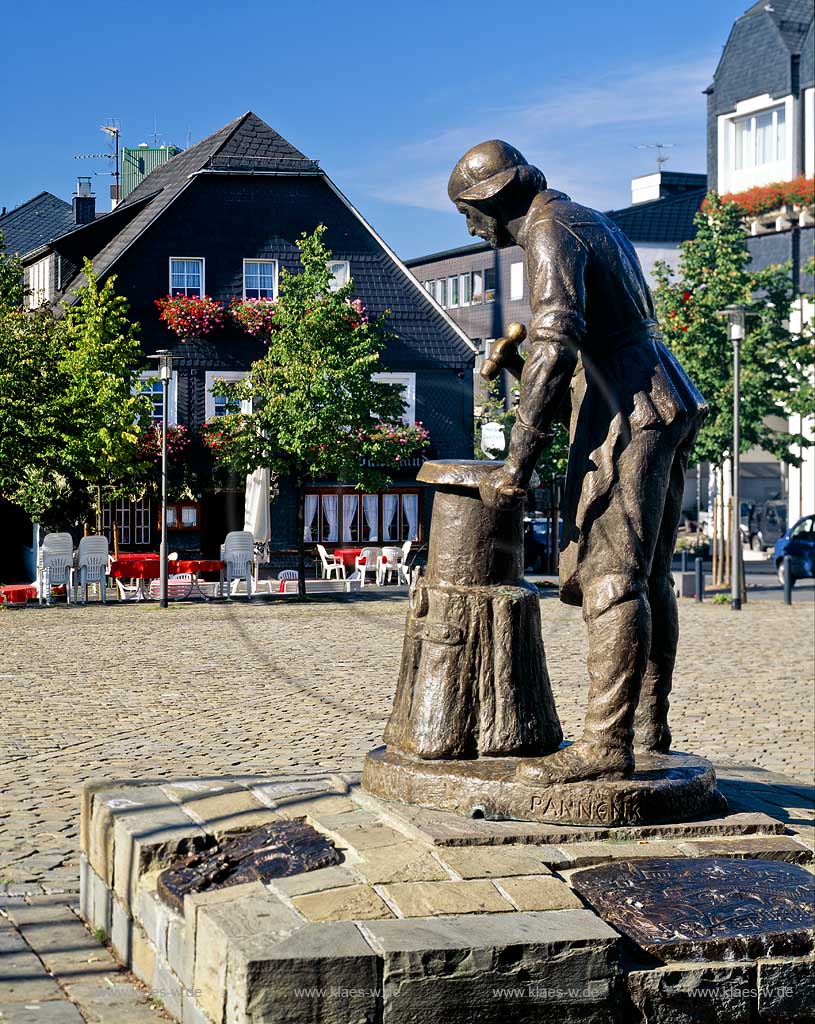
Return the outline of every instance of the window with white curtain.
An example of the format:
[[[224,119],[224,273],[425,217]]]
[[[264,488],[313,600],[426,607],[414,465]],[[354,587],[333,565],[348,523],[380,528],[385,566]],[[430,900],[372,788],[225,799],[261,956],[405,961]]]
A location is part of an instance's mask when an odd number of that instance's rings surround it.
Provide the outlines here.
[[[370,542],[377,542],[379,535],[379,500],[377,495],[371,495],[367,494],[362,496],[363,515],[362,524],[362,540]]]
[[[332,276],[329,285],[329,291],[336,291],[347,284],[350,279],[350,265],[349,261],[329,261],[328,268]]]
[[[308,543],[359,545],[420,541],[422,532],[420,492],[401,489],[383,493],[361,494],[352,488],[340,486],[334,489],[307,493],[305,500],[304,541]]]
[[[786,159],[786,145],[785,106],[781,105],[769,110],[760,111],[734,120],[735,144],[735,170],[743,170]]]
[[[402,495],[402,523],[401,540],[414,541],[418,540],[418,494],[406,493]]]
[[[322,540],[328,542],[336,542],[339,540],[338,523],[338,498],[337,494],[322,494],[322,513],[321,536]]]
[[[308,494],[305,496],[304,537],[304,541],[308,543],[317,540],[316,533],[316,520],[319,498],[317,494]]]
[[[344,543],[356,542],[359,538],[359,496],[356,494],[346,494],[342,496],[342,539]]]
[[[384,493],[382,502],[383,508],[382,540],[386,542],[391,541],[397,541],[399,538],[399,525],[398,517],[399,495],[394,493]]]

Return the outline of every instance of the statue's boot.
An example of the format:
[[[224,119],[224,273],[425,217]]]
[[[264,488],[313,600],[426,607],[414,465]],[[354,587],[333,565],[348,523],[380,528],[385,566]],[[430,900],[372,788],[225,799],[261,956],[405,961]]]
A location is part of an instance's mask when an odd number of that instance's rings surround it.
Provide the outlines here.
[[[634,770],[634,758],[630,753],[620,748],[611,749],[598,747],[581,740],[547,757],[526,760],[519,765],[516,773],[518,778],[524,781],[545,784],[560,782],[574,782],[601,778],[610,782],[630,778]]]
[[[583,587],[583,613],[588,633],[588,653],[589,695],[583,738],[571,746],[546,757],[521,761],[516,773],[519,779],[542,783],[582,781],[588,779],[617,780],[630,777],[634,772],[633,721],[643,675],[647,666],[651,632],[651,613],[645,585],[623,574],[604,574]]]
[[[672,738],[668,722],[669,701],[679,633],[677,601],[670,579],[667,575],[659,580],[651,579],[649,583],[649,600],[652,616],[652,635],[648,663],[644,674],[634,722],[634,737],[635,749],[640,752],[669,752]]]

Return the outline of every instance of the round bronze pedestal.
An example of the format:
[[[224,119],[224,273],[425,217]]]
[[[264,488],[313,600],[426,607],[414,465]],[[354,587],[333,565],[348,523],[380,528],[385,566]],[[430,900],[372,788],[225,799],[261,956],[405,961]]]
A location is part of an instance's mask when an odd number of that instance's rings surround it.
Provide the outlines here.
[[[717,790],[715,771],[709,761],[697,756],[678,752],[638,756],[636,771],[632,779],[612,782],[600,780],[542,785],[530,784],[516,779],[517,758],[506,758],[448,761],[423,761],[380,746],[366,756],[362,780],[363,788],[383,799],[451,812],[474,818],[523,820],[578,825],[617,826],[687,821],[722,812],[727,805]]]

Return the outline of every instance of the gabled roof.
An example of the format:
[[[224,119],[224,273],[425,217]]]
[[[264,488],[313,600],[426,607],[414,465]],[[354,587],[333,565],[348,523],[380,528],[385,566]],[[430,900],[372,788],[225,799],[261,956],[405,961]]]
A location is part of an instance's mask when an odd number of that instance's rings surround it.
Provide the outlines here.
[[[6,253],[15,253],[23,256],[34,251],[75,226],[72,205],[48,192],[44,191],[0,217],[0,229],[3,235],[3,245]]]
[[[706,196],[706,188],[686,191],[682,193],[636,204],[620,210],[609,211],[606,215],[619,226],[633,243],[678,243],[696,236],[694,218]]]
[[[813,6],[811,0],[759,0],[745,12],[744,18],[765,11],[776,27],[782,40],[792,55],[801,53],[802,42],[813,19]]]
[[[209,136],[173,157],[146,176],[116,209],[118,215],[151,196],[142,209],[93,258],[94,271],[99,275],[107,272],[136,239],[158,218],[187,187],[195,174],[221,170],[274,171],[289,173],[320,173],[317,163],[307,158],[253,113],[249,111]],[[72,287],[85,285],[84,275],[79,274],[72,283]]]

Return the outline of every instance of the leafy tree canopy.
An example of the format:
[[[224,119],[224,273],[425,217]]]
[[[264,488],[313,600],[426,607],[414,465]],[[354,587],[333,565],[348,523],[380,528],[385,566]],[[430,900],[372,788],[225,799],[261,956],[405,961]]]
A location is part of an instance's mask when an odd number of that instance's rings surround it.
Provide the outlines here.
[[[658,284],[654,296],[664,338],[707,400],[711,412],[700,433],[691,459],[720,465],[732,448],[733,424],[733,348],[728,336],[727,320],[719,312],[729,305],[744,304],[746,311],[746,337],[741,346],[741,442],[743,452],[758,445],[784,461],[795,464],[800,461],[791,447],[812,442],[769,425],[768,417],[812,410],[813,352],[811,323],[792,330],[789,321],[794,292],[788,266],[773,266],[759,272],[751,268],[741,208],[711,192],[696,218],[697,236],[681,244],[678,273],[662,262],[655,269]]]

